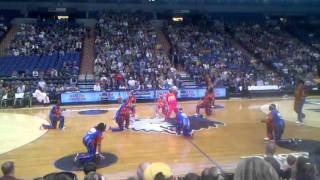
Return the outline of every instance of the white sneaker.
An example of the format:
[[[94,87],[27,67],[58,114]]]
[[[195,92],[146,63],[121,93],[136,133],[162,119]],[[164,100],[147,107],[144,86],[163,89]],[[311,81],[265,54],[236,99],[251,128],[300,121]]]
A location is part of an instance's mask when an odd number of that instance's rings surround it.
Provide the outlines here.
[[[297,126],[298,125],[302,125],[303,123],[304,122],[296,121]]]
[[[269,138],[267,137],[265,137],[264,140],[269,141]]]
[[[73,161],[76,163],[78,161],[79,157],[79,153],[77,153],[76,156],[75,156]]]
[[[59,130],[63,131],[65,130],[65,127],[64,127]]]

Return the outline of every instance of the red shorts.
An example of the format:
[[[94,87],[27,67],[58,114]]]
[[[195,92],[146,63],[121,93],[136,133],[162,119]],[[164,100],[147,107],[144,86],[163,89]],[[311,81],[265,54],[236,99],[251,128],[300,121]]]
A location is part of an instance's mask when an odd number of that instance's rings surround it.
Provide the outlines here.
[[[170,106],[169,104],[168,111],[166,112],[166,116],[167,118],[170,117],[171,113],[173,112],[177,113],[178,111],[178,107],[176,106]]]

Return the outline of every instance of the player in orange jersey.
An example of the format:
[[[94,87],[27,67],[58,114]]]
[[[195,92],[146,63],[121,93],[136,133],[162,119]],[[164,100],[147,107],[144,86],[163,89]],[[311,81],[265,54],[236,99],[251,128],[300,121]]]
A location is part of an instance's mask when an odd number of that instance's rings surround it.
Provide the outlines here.
[[[207,90],[205,96],[202,100],[196,107],[196,115],[199,115],[200,109],[203,108],[205,109],[205,112],[207,116],[211,115],[212,113],[212,105],[214,105],[215,98],[214,91],[212,86],[209,86]]]

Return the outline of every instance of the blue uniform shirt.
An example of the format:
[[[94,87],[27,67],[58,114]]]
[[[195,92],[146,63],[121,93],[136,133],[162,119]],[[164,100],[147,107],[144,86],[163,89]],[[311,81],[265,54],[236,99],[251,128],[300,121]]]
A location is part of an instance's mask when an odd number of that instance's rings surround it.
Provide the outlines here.
[[[184,128],[188,128],[189,130],[190,126],[190,121],[188,117],[185,113],[181,112],[178,112],[177,115],[177,119],[179,124],[183,126]]]
[[[102,137],[102,132],[97,130],[96,128],[91,128],[86,134],[84,137],[84,140],[86,143],[91,142],[97,143]]]
[[[126,103],[123,103],[116,112],[115,116],[115,120],[119,121],[118,120],[120,119],[120,115],[121,111],[126,105]]]
[[[54,117],[56,113],[57,105],[54,105],[50,111],[49,116],[50,117]]]
[[[271,111],[272,117],[272,118],[274,125],[279,126],[283,126],[284,124],[284,120],[281,115],[280,112],[277,111],[277,110],[273,110]]]

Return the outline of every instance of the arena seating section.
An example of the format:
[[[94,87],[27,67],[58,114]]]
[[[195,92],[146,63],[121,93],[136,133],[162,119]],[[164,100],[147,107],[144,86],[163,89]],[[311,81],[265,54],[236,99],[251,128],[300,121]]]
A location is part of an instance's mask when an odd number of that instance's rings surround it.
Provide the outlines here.
[[[102,83],[103,89],[119,89],[138,88],[142,89],[163,88],[164,82],[169,76],[175,78],[175,72],[169,59],[163,48],[157,43],[157,35],[155,30],[151,25],[148,19],[151,15],[143,13],[127,14],[129,13],[117,13],[103,12],[99,17],[97,26],[98,34],[95,42],[96,46],[95,72],[97,77],[102,79]],[[127,81],[131,78],[136,81],[135,87],[128,87]]]
[[[261,60],[264,64],[273,68],[283,77],[281,84],[284,85],[293,84],[296,79],[303,79],[307,76],[314,76],[317,70],[316,66],[320,59],[319,52],[315,51],[310,47],[299,41],[284,30],[280,25],[252,24],[237,24],[232,26],[236,38],[240,41],[242,45],[246,48],[254,55]]]
[[[82,43],[85,32],[85,28],[81,25],[72,22],[47,20],[38,20],[38,23],[21,24],[18,31],[14,36],[9,46],[9,49],[6,49],[7,55],[0,58],[0,77],[4,80],[6,85],[14,89],[19,81],[24,81],[28,92],[33,92],[37,86],[37,82],[42,78],[45,79],[46,83],[54,87],[69,85],[71,76],[77,79],[80,71],[80,66]],[[52,70],[57,71],[56,75],[51,74]],[[34,76],[32,71],[37,71],[38,75]]]
[[[252,57],[245,51],[238,46],[232,39],[230,35],[225,31],[223,23],[209,23],[203,22],[198,24],[182,24],[178,25],[173,23],[167,27],[167,33],[173,47],[173,50],[180,62],[183,62],[183,67],[199,85],[203,85],[205,74],[209,75],[212,80],[215,81],[215,86],[218,87],[220,86],[229,87],[238,92],[240,86],[245,82],[248,85],[255,85],[258,80],[268,81],[268,84],[275,84],[279,83],[272,80],[275,79],[276,74],[266,68],[258,61]]]
[[[96,27],[94,71],[95,79],[101,81],[104,90],[121,89],[137,89],[168,88],[174,84],[179,85],[179,77],[176,66],[195,82],[196,86],[206,86],[209,80],[218,87],[222,86],[227,87],[232,91],[240,91],[240,86],[247,85],[268,85],[291,86],[299,79],[309,79],[311,84],[318,71],[317,67],[320,61],[319,47],[312,45],[320,42],[319,32],[312,28],[303,29],[296,26],[289,31],[279,23],[269,24],[265,22],[262,16],[236,16],[231,18],[227,15],[222,16],[221,20],[214,20],[214,15],[209,19],[201,19],[196,21],[188,20],[182,23],[175,23],[171,22],[165,25],[162,30],[171,46],[171,54],[167,53],[159,41],[157,30],[149,22],[151,15],[143,13],[113,13],[104,11],[98,13]],[[70,78],[77,78],[80,72],[82,45],[86,30],[82,25],[72,22],[39,20],[33,24],[22,24],[10,45],[6,56],[0,57],[0,77],[9,85],[15,87],[18,81],[24,81],[28,86],[28,91],[33,92],[36,87],[40,77],[45,79],[50,88],[70,85]],[[7,17],[0,16],[0,40],[5,35],[9,27]],[[128,80],[135,80],[136,84],[132,88],[128,84]],[[51,70],[57,70],[58,76],[51,74]],[[39,72],[39,76],[32,75],[35,70]]]
[[[80,53],[76,52],[74,53],[67,53],[63,56],[57,55],[59,54],[54,54],[50,56],[46,55],[42,56],[12,56],[2,57],[0,60],[0,76],[6,76],[10,77],[14,72],[21,73],[19,74],[24,73],[26,77],[27,76],[31,77],[32,75],[32,71],[34,70],[45,72],[49,70],[54,69],[58,70],[59,72],[63,70],[63,65],[66,63],[72,63],[75,61],[77,66],[79,67],[80,65]],[[73,75],[78,75],[79,72],[77,72]]]
[[[119,13],[103,11],[96,13],[97,24],[94,30],[95,36],[94,79],[99,81],[103,90],[124,89],[139,89],[168,88],[173,85],[183,86],[182,81],[186,79],[198,86],[206,86],[210,81],[214,83],[216,87],[227,87],[230,92],[239,92],[243,86],[252,86],[277,85],[282,87],[293,86],[298,79],[304,79],[309,80],[309,84],[316,85],[313,81],[318,71],[317,66],[320,59],[319,50],[311,45],[316,44],[317,38],[309,37],[320,37],[315,28],[300,28],[294,25],[291,32],[279,22],[270,23],[261,15],[238,15],[222,14],[194,20],[187,18],[183,23],[175,22],[168,22],[161,30],[154,28],[150,21],[151,14],[141,12],[137,13]],[[22,24],[14,37],[7,50],[7,56],[0,57],[0,75],[7,83],[23,80],[37,81],[37,77],[32,77],[32,71],[37,70],[41,76],[48,80],[53,79],[53,85],[68,85],[71,77],[77,79],[80,71],[83,41],[86,33],[86,28],[82,25],[73,22],[46,20],[38,19],[37,23]],[[163,33],[171,48],[169,53],[160,42],[159,30]],[[59,72],[57,77],[50,76],[51,69]],[[129,85],[128,80],[135,81],[133,86]],[[5,17],[0,17],[0,21],[5,21]]]

